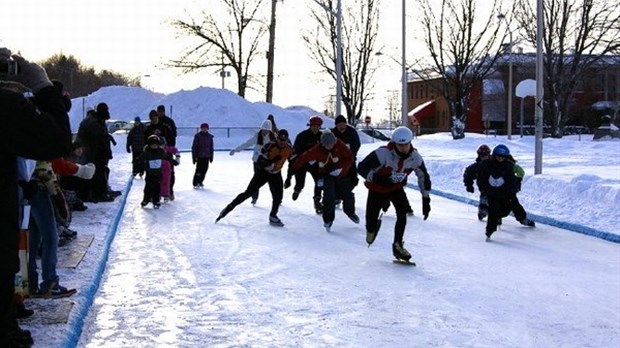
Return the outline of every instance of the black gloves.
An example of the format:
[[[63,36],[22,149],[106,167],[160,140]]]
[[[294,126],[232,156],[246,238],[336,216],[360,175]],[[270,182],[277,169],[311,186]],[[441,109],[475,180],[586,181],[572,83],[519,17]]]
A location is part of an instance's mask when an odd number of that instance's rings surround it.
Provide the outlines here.
[[[210,157],[209,159],[209,163],[212,163],[213,161],[213,157]]]
[[[423,197],[422,200],[423,206],[422,210],[423,212],[424,220],[428,220],[427,219],[431,210],[430,203],[430,197]]]
[[[195,162],[197,162],[195,157],[192,157],[192,163],[195,164],[197,163]]]
[[[471,185],[467,185],[466,187],[466,191],[472,193],[474,193],[474,187]]]

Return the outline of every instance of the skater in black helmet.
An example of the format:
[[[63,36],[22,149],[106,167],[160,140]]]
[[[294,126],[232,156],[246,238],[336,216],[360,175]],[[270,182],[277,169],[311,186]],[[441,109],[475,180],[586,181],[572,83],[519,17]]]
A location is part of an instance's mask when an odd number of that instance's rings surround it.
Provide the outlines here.
[[[481,144],[477,149],[477,159],[476,157],[475,162],[466,167],[463,174],[463,182],[466,188],[466,192],[474,193],[474,181],[476,181],[483,161],[489,159],[491,155],[491,149],[485,144]],[[488,199],[486,194],[484,191],[480,191],[480,195],[478,209],[478,219],[483,220],[488,214]]]

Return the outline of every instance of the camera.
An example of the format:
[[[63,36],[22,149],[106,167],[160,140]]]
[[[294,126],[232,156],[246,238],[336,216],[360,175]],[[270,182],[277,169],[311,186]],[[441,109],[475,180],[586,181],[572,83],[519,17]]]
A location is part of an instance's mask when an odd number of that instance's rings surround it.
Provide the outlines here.
[[[0,60],[0,75],[17,75],[18,73],[18,66],[17,62],[11,59],[8,59],[4,60]]]

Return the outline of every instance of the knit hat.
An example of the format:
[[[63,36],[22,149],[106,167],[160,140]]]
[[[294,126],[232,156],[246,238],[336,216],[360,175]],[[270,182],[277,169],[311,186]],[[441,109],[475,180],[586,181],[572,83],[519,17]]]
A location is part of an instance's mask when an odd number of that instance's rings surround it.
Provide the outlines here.
[[[97,116],[101,119],[106,120],[110,119],[110,115],[109,110],[107,104],[102,102],[103,103],[99,103],[96,108],[96,112]]]
[[[347,123],[347,122],[346,118],[342,115],[338,115],[335,119],[335,124],[344,123],[342,122]]]
[[[334,134],[330,131],[325,131],[321,136],[320,141],[323,146],[330,146],[336,143],[336,138]]]
[[[266,120],[262,122],[260,129],[263,130],[272,130],[272,124],[270,120]]]
[[[134,118],[134,122],[136,123],[140,123],[141,121],[140,117],[138,116]]]
[[[207,123],[202,123],[200,126],[201,130],[202,128],[206,128],[208,131],[209,127],[209,124]]]
[[[280,129],[278,132],[277,139],[283,141],[287,141],[289,136],[289,134],[287,130],[285,129]]]

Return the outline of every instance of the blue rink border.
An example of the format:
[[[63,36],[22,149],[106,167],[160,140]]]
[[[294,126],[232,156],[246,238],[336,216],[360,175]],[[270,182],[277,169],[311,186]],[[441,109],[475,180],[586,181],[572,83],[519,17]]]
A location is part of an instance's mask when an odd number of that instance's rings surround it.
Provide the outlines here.
[[[571,231],[616,243],[620,243],[620,235],[599,230],[577,224],[561,221],[545,216],[534,214],[528,212],[528,218],[536,222]],[[431,194],[443,197],[449,199],[469,204],[478,207],[478,200],[475,200],[461,196],[439,190],[432,189]],[[419,189],[417,185],[408,183],[407,187],[417,190]]]
[[[110,248],[116,234],[120,220],[124,212],[127,198],[133,183],[133,176],[130,177],[123,191],[116,213],[112,222],[108,228],[103,247],[103,251],[96,265],[93,277],[89,284],[84,290],[84,300],[78,309],[78,312],[75,319],[70,322],[69,327],[69,334],[63,341],[62,347],[73,348],[77,346],[81,335],[86,317],[94,301],[95,296],[100,286],[109,257]]]

